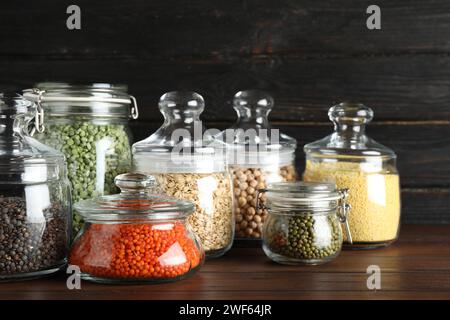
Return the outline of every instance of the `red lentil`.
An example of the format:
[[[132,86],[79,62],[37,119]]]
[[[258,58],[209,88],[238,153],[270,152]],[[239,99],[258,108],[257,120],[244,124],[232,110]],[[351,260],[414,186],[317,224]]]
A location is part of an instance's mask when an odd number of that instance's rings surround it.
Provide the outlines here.
[[[83,234],[75,243],[72,249],[69,260],[70,264],[78,266],[82,272],[93,276],[105,278],[173,278],[183,275],[199,265],[202,260],[202,254],[188,234],[185,225],[179,221],[174,223],[154,224],[147,223],[143,224],[91,224]]]

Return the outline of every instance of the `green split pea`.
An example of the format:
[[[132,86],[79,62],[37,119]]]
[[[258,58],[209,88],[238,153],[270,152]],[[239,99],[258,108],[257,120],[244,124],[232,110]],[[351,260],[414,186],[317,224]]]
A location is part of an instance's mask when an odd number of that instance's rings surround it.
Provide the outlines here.
[[[96,124],[83,120],[66,123],[48,124],[44,132],[35,136],[37,140],[62,152],[66,157],[68,168],[68,175],[72,185],[72,197],[73,203],[102,194],[111,194],[117,192],[114,182],[115,176],[128,171],[131,167],[131,152],[129,136],[125,125],[117,124]],[[82,218],[74,211],[74,220],[73,227],[75,236],[82,226]]]

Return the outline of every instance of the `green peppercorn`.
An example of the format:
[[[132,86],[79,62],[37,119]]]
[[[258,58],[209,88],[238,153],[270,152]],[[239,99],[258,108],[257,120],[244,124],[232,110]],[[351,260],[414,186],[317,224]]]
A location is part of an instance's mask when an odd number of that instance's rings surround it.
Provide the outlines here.
[[[342,236],[340,226],[335,216],[331,215],[314,215],[302,212],[297,214],[293,214],[286,218],[285,216],[273,216],[273,219],[279,219],[278,223],[273,223],[274,227],[266,229],[268,233],[266,236],[270,250],[275,253],[291,258],[302,260],[321,260],[335,255],[340,251],[342,244]]]
[[[110,147],[105,152],[105,167],[103,193],[108,194],[116,193],[118,191],[114,184],[114,177],[119,174],[129,171],[131,167],[131,152],[129,136],[124,125],[120,124],[95,124],[84,119],[73,119],[71,123],[69,124],[48,121],[44,132],[40,134],[35,135],[35,138],[43,143],[63,152],[66,156],[68,168],[68,175],[72,185],[72,199],[74,203],[84,199],[91,198],[102,193],[102,190],[97,190],[97,156],[96,143],[105,138],[105,144],[111,142]],[[82,226],[82,218],[74,211],[74,235],[76,235]]]

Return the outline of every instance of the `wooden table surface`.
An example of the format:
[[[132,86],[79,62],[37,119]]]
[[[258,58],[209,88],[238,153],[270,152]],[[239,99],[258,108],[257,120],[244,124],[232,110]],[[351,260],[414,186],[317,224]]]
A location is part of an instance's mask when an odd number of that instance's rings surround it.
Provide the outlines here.
[[[371,251],[343,251],[336,260],[328,264],[320,266],[299,267],[278,265],[269,261],[260,248],[234,248],[224,257],[206,262],[202,270],[191,278],[180,282],[157,285],[140,285],[124,286],[101,285],[82,281],[81,290],[67,290],[64,275],[38,280],[10,283],[0,283],[0,299],[450,299],[450,226],[403,226],[399,242],[390,247]],[[367,267],[371,265],[378,265],[381,269],[381,290],[367,290]]]

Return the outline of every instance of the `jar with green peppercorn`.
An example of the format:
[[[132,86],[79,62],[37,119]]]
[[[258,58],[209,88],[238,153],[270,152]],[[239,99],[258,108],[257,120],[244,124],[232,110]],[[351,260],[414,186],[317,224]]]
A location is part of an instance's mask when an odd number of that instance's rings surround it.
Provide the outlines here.
[[[94,84],[86,86],[78,86],[54,83],[37,84],[35,89],[24,90],[24,96],[28,99],[36,102],[40,110],[34,135],[36,139],[62,152],[66,157],[68,165],[68,174],[73,188],[72,197],[74,203],[86,199],[105,194],[112,194],[118,192],[114,184],[114,176],[129,171],[131,167],[131,134],[128,127],[129,118],[137,119],[138,113],[135,98],[127,94],[127,87],[105,84]],[[78,232],[82,224],[82,218],[74,211],[74,235]]]
[[[337,257],[342,248],[343,238],[341,224],[343,224],[347,237],[351,242],[351,235],[348,227],[347,218],[349,207],[346,203],[347,190],[337,190],[335,184],[327,183],[297,182],[291,183],[287,182],[270,184],[267,189],[259,191],[258,197],[259,202],[263,196],[269,215],[263,226],[263,249],[267,256],[274,261],[283,264],[300,264],[315,265],[328,262]]]

